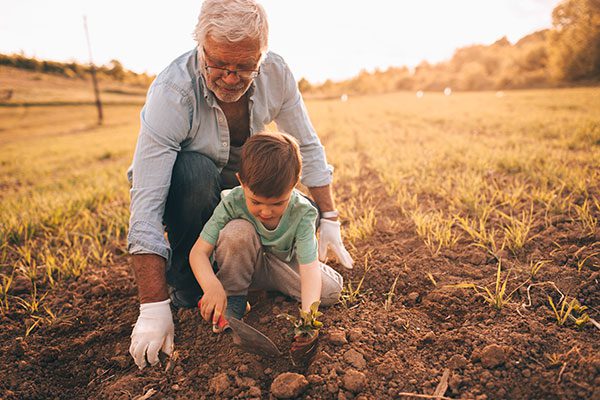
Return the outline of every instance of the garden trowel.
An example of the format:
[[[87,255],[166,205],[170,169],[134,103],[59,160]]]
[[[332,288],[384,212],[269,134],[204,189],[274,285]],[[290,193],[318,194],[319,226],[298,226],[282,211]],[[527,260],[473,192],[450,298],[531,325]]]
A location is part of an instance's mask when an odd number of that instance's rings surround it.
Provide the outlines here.
[[[279,356],[282,354],[275,344],[266,336],[256,329],[236,318],[231,317],[227,319],[232,330],[234,343],[239,346],[242,350],[263,356]]]

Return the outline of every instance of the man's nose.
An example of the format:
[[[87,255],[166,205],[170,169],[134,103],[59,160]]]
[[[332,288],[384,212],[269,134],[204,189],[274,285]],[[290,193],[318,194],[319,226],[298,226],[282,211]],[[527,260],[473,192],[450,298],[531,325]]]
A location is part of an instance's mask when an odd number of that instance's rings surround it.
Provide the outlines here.
[[[227,70],[222,78],[222,79],[225,83],[229,85],[233,85],[239,82],[240,78],[239,77],[235,72]]]

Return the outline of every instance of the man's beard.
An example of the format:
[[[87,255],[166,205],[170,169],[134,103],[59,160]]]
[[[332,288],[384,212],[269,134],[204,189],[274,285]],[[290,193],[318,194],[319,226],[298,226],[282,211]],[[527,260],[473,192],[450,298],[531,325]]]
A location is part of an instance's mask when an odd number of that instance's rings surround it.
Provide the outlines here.
[[[206,79],[208,89],[213,92],[213,93],[217,98],[219,100],[226,103],[232,103],[237,101],[245,94],[249,87],[251,83],[251,81],[247,83],[241,81],[236,85],[233,86],[225,85],[221,80],[220,85],[216,83],[220,80],[214,81]]]

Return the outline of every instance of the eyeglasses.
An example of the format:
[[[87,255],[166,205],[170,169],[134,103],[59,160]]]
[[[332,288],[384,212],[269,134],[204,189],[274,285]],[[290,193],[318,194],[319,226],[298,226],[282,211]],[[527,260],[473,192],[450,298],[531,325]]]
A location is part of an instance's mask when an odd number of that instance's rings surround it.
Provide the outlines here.
[[[209,75],[225,77],[229,76],[229,74],[233,74],[241,79],[248,80],[255,79],[260,73],[260,68],[256,70],[250,69],[247,70],[243,69],[232,70],[224,67],[212,66],[208,65],[207,61],[207,57],[205,49],[203,47],[204,61],[204,66],[206,70]]]

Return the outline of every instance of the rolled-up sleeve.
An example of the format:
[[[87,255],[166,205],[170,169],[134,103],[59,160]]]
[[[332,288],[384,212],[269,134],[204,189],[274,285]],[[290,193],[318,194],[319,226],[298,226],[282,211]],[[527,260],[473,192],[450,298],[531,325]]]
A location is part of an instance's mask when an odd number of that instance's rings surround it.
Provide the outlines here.
[[[277,125],[278,129],[295,137],[299,142],[303,163],[303,167],[301,181],[306,187],[315,187],[326,186],[332,182],[333,167],[327,164],[325,153],[324,149],[311,123],[304,103],[296,82],[291,72],[285,63],[283,65],[283,88],[284,96],[282,106],[278,114],[273,118]]]
[[[170,185],[173,166],[182,143],[190,132],[192,107],[191,96],[169,82],[155,82],[152,86],[141,114],[141,126],[132,164],[132,186],[130,192],[131,199],[128,241],[128,249],[131,254],[153,253],[163,257],[168,260],[170,256],[170,249],[164,237],[163,216]]]

